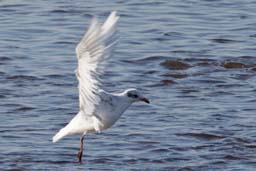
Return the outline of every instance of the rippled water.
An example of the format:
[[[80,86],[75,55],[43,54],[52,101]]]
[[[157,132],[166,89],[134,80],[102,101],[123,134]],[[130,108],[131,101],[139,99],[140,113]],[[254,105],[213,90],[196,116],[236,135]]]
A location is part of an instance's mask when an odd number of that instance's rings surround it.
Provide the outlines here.
[[[256,167],[256,81],[255,77],[256,67],[255,53],[256,37],[256,2],[252,0],[239,1],[209,0],[135,1],[109,1],[99,0],[87,2],[82,0],[72,1],[56,0],[50,1],[0,0],[0,108],[0,170],[102,170],[135,170],[212,171],[220,170],[231,171],[245,170],[254,171]],[[119,26],[120,40],[105,81],[109,91],[119,91],[131,87],[140,87],[151,100],[151,106],[139,104],[132,106],[112,128],[100,134],[90,135],[86,139],[83,165],[78,163],[76,157],[79,146],[79,136],[70,136],[55,144],[51,143],[51,137],[74,116],[78,109],[77,81],[74,75],[76,66],[75,47],[89,23],[93,14],[104,18],[113,10],[117,10],[121,16]]]

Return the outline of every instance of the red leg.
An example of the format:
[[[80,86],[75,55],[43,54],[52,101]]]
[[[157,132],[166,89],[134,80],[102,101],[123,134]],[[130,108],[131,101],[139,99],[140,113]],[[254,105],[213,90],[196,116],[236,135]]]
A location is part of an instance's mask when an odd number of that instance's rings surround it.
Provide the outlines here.
[[[80,149],[77,155],[79,162],[80,163],[82,163],[83,147],[83,142],[85,135],[86,134],[83,134],[80,139]]]

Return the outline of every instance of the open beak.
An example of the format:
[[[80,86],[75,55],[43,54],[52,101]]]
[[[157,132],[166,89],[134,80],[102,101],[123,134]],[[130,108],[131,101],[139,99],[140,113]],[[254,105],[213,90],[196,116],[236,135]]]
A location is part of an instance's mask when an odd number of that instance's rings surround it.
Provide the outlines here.
[[[140,98],[139,100],[149,104],[150,102],[148,99],[143,97],[144,98]]]

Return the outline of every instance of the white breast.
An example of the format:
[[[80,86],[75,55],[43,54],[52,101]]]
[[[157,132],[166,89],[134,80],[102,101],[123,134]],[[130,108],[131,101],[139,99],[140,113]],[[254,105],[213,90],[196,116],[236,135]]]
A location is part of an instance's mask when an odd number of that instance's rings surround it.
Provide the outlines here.
[[[120,117],[123,113],[131,104],[131,103],[127,101],[124,97],[107,93],[103,91],[102,90],[100,95],[101,97],[101,102],[99,106],[97,107],[97,111],[95,111],[95,114],[98,119],[103,123],[103,127],[101,127],[101,131],[102,130],[106,129],[112,126]]]

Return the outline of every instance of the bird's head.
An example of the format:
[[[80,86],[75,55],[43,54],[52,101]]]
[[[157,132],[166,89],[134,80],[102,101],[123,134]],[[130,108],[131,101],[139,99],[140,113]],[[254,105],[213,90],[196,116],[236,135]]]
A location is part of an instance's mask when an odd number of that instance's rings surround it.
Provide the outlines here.
[[[125,91],[125,96],[130,100],[128,101],[135,102],[142,101],[149,104],[150,103],[149,100],[142,95],[140,93],[137,89],[129,89]]]

